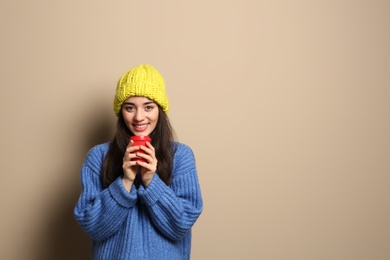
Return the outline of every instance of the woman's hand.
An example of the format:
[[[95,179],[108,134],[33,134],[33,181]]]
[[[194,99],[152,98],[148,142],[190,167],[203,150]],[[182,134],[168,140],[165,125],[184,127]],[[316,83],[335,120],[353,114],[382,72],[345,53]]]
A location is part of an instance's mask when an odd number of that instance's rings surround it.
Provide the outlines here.
[[[136,177],[137,172],[139,167],[136,161],[132,160],[133,159],[137,157],[137,156],[134,152],[139,148],[137,147],[132,146],[133,142],[132,140],[131,140],[127,147],[123,157],[123,166],[122,164],[123,172],[123,178],[122,180],[123,184],[127,191],[130,191],[132,185]]]
[[[155,155],[155,150],[153,146],[148,142],[146,142],[146,146],[139,146],[138,148],[146,153],[136,153],[136,156],[142,158],[147,162],[136,161],[137,165],[141,166],[141,171],[140,171],[143,184],[146,189],[152,180],[157,168],[157,162],[158,162]]]

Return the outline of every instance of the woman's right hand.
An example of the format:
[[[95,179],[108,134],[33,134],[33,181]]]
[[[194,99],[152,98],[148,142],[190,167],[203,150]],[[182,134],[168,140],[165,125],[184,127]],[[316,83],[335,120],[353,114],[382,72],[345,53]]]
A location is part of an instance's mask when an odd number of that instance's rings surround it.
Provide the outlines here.
[[[140,166],[137,165],[136,161],[131,159],[138,157],[137,156],[134,152],[138,149],[140,149],[136,146],[132,146],[133,142],[132,140],[131,140],[127,147],[123,157],[123,166],[122,164],[123,172],[123,176],[122,181],[127,191],[130,191],[132,185],[136,177],[138,170]]]

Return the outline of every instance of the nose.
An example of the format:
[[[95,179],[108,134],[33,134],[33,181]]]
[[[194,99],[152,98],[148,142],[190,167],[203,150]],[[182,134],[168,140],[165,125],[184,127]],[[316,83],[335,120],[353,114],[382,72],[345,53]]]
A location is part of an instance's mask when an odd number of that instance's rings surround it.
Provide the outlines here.
[[[144,120],[144,114],[142,110],[143,109],[137,109],[135,115],[134,114],[134,119],[139,122]]]

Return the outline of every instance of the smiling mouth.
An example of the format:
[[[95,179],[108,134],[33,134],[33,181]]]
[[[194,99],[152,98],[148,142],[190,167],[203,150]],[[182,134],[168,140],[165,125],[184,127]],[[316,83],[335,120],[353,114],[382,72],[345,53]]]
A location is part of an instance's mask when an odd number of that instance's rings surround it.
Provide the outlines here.
[[[135,124],[133,125],[135,129],[135,130],[140,131],[142,131],[146,129],[148,125],[149,124]]]

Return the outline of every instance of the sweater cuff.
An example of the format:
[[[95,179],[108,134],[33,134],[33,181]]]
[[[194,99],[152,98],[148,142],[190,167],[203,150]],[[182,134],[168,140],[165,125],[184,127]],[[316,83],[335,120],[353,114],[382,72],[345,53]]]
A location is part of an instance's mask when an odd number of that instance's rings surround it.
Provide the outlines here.
[[[151,206],[156,203],[159,199],[165,192],[166,189],[168,188],[166,184],[161,180],[157,174],[154,174],[154,176],[152,180],[147,188],[144,188],[142,185],[138,190],[138,194],[140,198],[142,203],[148,205],[146,206]]]
[[[116,202],[122,206],[128,208],[130,208],[134,206],[137,200],[137,193],[134,184],[131,188],[130,192],[127,191],[123,185],[121,176],[120,178],[119,176],[108,188],[110,192],[111,195]]]

